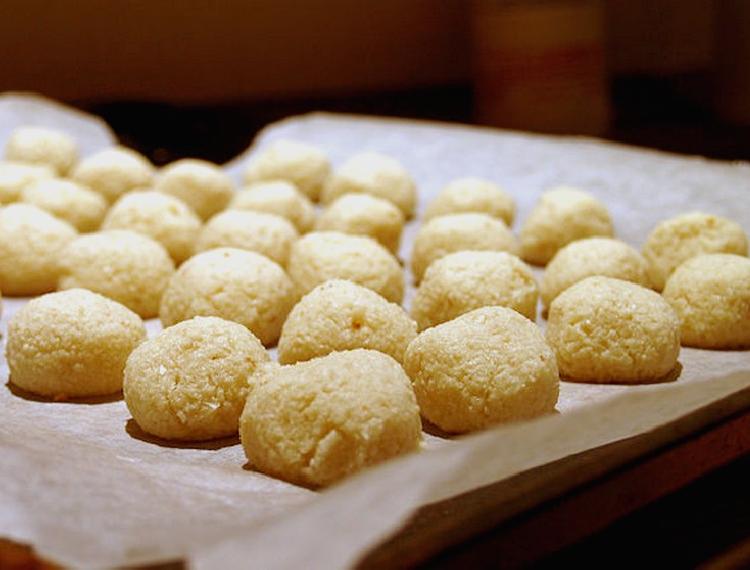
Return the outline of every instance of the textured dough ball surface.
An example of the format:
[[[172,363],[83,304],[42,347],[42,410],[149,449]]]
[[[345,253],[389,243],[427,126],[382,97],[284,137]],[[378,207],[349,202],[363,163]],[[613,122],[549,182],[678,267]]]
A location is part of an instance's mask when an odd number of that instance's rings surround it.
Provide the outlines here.
[[[196,317],[163,330],[158,336],[145,342],[130,355],[125,368],[123,391],[126,404],[135,421],[143,431],[164,439],[200,441],[238,434],[239,419],[248,393],[248,377],[253,374],[257,367],[269,361],[269,355],[256,337],[241,325],[215,317]]]
[[[554,354],[537,325],[511,309],[500,307],[485,307],[465,314],[457,318],[423,331],[408,347],[403,365],[412,380],[422,416],[446,432],[460,433],[481,429],[500,423],[531,418],[554,411],[559,396],[559,376]]]
[[[359,348],[378,350],[401,362],[407,346],[416,336],[416,324],[399,305],[390,302],[371,290],[346,280],[330,280],[318,286],[302,298],[292,310],[284,323],[278,345],[279,362],[286,364],[307,360],[334,352]]]
[[[417,403],[408,378],[399,364],[389,356],[376,351],[360,350],[337,352],[323,357],[289,366],[265,366],[251,380],[252,388],[240,420],[240,435],[247,458],[254,467],[270,475],[298,484],[313,486],[328,485],[363,468],[418,449],[421,441],[421,425]]]
[[[304,233],[312,229],[315,219],[315,212],[313,204],[307,196],[301,193],[293,183],[282,180],[259,182],[251,184],[235,194],[229,205],[229,209],[250,210],[281,216],[292,222],[300,233]]]
[[[750,348],[750,258],[730,254],[710,254],[693,257],[678,267],[668,279],[663,292],[664,297],[677,313],[681,322],[681,341],[684,346],[717,349]]]
[[[424,215],[424,221],[443,215],[461,213],[484,213],[504,221],[508,226],[512,225],[515,217],[516,207],[513,198],[499,186],[490,181],[472,177],[467,177],[454,180],[444,187],[435,199],[429,204]]]
[[[83,235],[71,242],[62,252],[60,258],[61,270],[58,289],[85,288],[118,301],[144,318],[157,316],[161,297],[174,270],[174,265],[166,250],[157,242],[141,234],[126,230],[109,230]]]
[[[123,371],[128,355],[146,338],[146,331],[140,318],[121,304],[84,289],[73,289],[67,291],[47,294],[31,300],[14,315],[9,324],[6,353],[12,383],[28,391],[48,397],[81,397],[107,395],[120,391],[123,383]]]
[[[0,161],[0,204],[8,204],[20,200],[22,192],[27,186],[45,178],[50,178],[54,176],[54,171],[46,166],[35,165],[8,161]]]
[[[42,165],[50,167],[59,175],[66,175],[77,161],[78,157],[78,148],[74,139],[62,131],[39,127],[27,126],[17,128],[12,132],[5,148],[5,157],[9,160]]]
[[[264,345],[269,346],[277,341],[285,318],[297,300],[297,292],[291,280],[280,266],[266,257],[254,252],[232,248],[219,248],[199,254],[189,259],[175,272],[163,296],[159,313],[160,319],[165,327],[198,316],[216,316],[242,324],[257,336]]]
[[[111,204],[122,195],[130,191],[150,185],[154,171],[153,165],[142,155],[130,149],[122,147],[109,148],[85,158],[78,163],[71,173],[71,178],[99,193]]]
[[[605,206],[590,194],[573,188],[559,187],[544,193],[525,222],[520,233],[521,256],[525,261],[537,265],[546,265],[561,248],[573,241],[591,237],[612,237],[614,232],[610,216]]]
[[[600,383],[639,383],[657,381],[668,375],[675,368],[680,348],[680,328],[678,316],[665,300],[657,293],[633,283],[607,277],[596,276],[584,279],[564,291],[552,302],[549,312],[546,337],[556,352],[561,377],[573,381]]]
[[[99,228],[107,211],[108,205],[105,199],[99,194],[79,184],[69,180],[56,178],[47,178],[29,185],[22,191],[21,200],[26,203],[34,205],[71,224],[80,232],[86,232],[93,231]]]
[[[177,198],[186,203],[201,219],[206,220],[227,207],[234,194],[234,185],[230,177],[216,164],[198,159],[182,159],[165,166],[157,177],[154,185],[154,189]]]

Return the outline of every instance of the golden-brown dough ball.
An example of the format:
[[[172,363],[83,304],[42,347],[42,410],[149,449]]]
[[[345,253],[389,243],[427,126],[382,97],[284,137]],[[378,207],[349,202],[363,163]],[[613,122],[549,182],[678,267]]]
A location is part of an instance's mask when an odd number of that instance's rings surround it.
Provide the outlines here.
[[[157,177],[154,186],[155,190],[175,197],[186,203],[203,220],[207,220],[215,214],[225,209],[234,195],[234,185],[230,177],[216,164],[198,159],[181,159],[164,167]]]
[[[484,213],[502,220],[509,226],[513,225],[516,209],[515,202],[509,194],[496,184],[488,180],[474,177],[467,177],[454,180],[445,186],[434,200],[428,206],[424,216],[425,221],[443,215],[461,213]]]
[[[117,147],[104,150],[83,159],[75,167],[69,176],[75,181],[86,186],[102,195],[109,203],[113,203],[122,195],[130,191],[150,185],[154,172],[154,167],[145,157],[135,151],[122,147]]]
[[[108,205],[105,199],[99,194],[73,181],[59,178],[48,178],[28,185],[22,192],[21,201],[38,207],[71,224],[80,232],[90,232],[99,228],[107,211]]]
[[[305,233],[312,229],[315,219],[315,209],[309,198],[300,192],[294,184],[288,181],[280,180],[253,183],[235,194],[229,205],[229,209],[249,210],[282,216],[292,222],[300,233]]]
[[[41,165],[50,167],[57,175],[64,176],[69,172],[78,159],[78,147],[74,139],[62,131],[54,129],[32,126],[25,126],[14,129],[5,147],[5,156],[8,160]]]

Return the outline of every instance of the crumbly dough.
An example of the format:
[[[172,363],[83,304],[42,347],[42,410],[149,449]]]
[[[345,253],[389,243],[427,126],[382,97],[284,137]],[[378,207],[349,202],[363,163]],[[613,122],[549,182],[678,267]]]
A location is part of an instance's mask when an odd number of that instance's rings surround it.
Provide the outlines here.
[[[58,219],[40,208],[27,204],[12,204],[0,210],[0,291],[7,296],[31,296],[55,290],[60,272],[60,260],[64,249],[77,235],[75,228],[66,222]]]
[[[279,215],[291,221],[300,233],[305,233],[311,230],[315,221],[315,209],[309,198],[300,192],[292,182],[281,180],[258,182],[245,187],[241,191],[236,193],[229,205],[229,209],[249,210]]]
[[[99,194],[73,181],[59,178],[48,178],[40,180],[25,187],[21,195],[21,201],[34,205],[73,225],[79,232],[90,232],[99,228],[107,211],[108,205],[105,199]]]
[[[453,319],[472,310],[487,306],[504,306],[515,310],[533,321],[536,319],[538,288],[531,269],[517,257],[505,252],[483,251],[462,251],[447,255],[432,263],[427,270],[412,303],[412,316],[417,322],[420,331]]]
[[[59,398],[97,396],[115,393],[122,389],[124,364],[130,354],[147,336],[142,320],[136,314],[120,304],[88,290],[72,289],[67,291],[46,294],[30,301],[15,314],[9,323],[6,353],[12,383],[28,391],[45,396]]]
[[[157,315],[161,297],[174,270],[174,264],[162,245],[146,236],[129,230],[109,230],[82,235],[70,243],[60,254],[61,271],[57,289],[85,288],[120,302],[144,318],[151,318]]]
[[[424,215],[424,221],[443,215],[461,213],[484,213],[502,220],[510,227],[515,219],[516,206],[514,200],[507,192],[491,181],[473,177],[467,177],[454,180],[445,186],[434,200],[429,204]]]
[[[558,187],[544,193],[525,222],[520,233],[521,256],[525,261],[537,265],[546,265],[561,248],[573,241],[590,237],[612,237],[614,232],[611,218],[605,206],[590,194],[574,188],[566,187]]]
[[[599,383],[640,383],[657,381],[664,378],[675,368],[680,348],[680,326],[677,314],[659,294],[634,283],[608,277],[594,276],[580,281],[563,292],[552,302],[548,316],[547,338],[556,353],[561,376],[572,381]]]
[[[303,295],[307,293],[320,284],[330,279],[347,279],[375,291],[390,301],[399,303],[403,300],[404,290],[404,278],[402,269],[395,257],[373,239],[367,237],[350,235],[337,232],[313,232],[302,237],[292,246],[288,267],[289,274]]]
[[[283,322],[298,298],[295,286],[281,267],[266,257],[257,253],[234,248],[218,248],[194,256],[184,263],[172,277],[162,299],[159,315],[164,327],[198,316],[215,316],[240,323],[256,335],[265,346],[273,345],[278,339]]]
[[[278,345],[279,363],[289,364],[325,355],[331,352],[361,348],[373,349],[387,354],[401,363],[407,346],[416,336],[416,324],[399,305],[390,302],[371,290],[346,280],[330,280],[318,286],[302,298],[292,310],[284,323]]]
[[[0,205],[8,204],[20,200],[23,189],[29,185],[46,178],[50,178],[54,176],[54,171],[46,166],[35,165],[6,161],[0,161]]]
[[[256,337],[241,325],[215,317],[196,317],[163,330],[159,335],[138,347],[127,360],[123,390],[126,404],[135,421],[143,431],[164,439],[196,441],[231,436],[238,433],[239,419],[248,393],[248,378],[257,368],[270,360],[269,355]]]
[[[85,158],[78,163],[71,173],[71,178],[99,193],[110,203],[114,202],[122,195],[133,190],[149,186],[152,182],[154,167],[144,156],[130,149],[122,147],[109,148]]]
[[[681,341],[684,346],[714,349],[750,348],[750,258],[731,254],[708,254],[694,257],[680,265],[667,280],[663,295],[677,313],[681,322]]]
[[[260,471],[296,484],[318,487],[333,483],[363,468],[402,454],[418,450],[421,440],[421,426],[419,411],[409,379],[399,364],[390,357],[377,351],[360,349],[351,351],[339,352],[290,366],[264,366],[251,379],[250,393],[240,420],[240,434],[245,453],[250,463]]]
[[[234,194],[234,185],[230,177],[216,164],[201,159],[182,159],[165,166],[155,180],[153,189],[178,198],[187,204],[202,220],[206,220],[227,207]]]
[[[670,274],[682,263],[688,259],[700,254],[723,253],[748,255],[748,238],[740,225],[726,218],[700,212],[691,212],[662,221],[650,233],[643,248],[643,254],[648,264],[649,276],[658,292],[662,290]]]
[[[482,429],[498,423],[526,419],[552,412],[558,400],[559,388],[558,370],[554,354],[537,325],[515,311],[504,307],[484,307],[465,314],[453,320],[425,330],[408,346],[403,367],[412,379],[422,416],[446,432],[459,433]]]
[[[18,127],[12,132],[5,148],[5,156],[8,160],[47,166],[54,170],[57,175],[64,176],[69,172],[78,159],[78,148],[74,139],[62,131],[46,128],[32,126]]]

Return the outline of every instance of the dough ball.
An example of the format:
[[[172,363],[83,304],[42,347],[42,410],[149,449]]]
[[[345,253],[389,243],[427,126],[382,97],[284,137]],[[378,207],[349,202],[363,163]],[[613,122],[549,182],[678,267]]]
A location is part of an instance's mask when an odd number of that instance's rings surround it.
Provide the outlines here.
[[[251,390],[240,420],[240,432],[243,448],[250,463],[260,471],[296,484],[315,486],[328,485],[363,468],[402,454],[418,450],[421,440],[421,424],[417,404],[408,378],[399,364],[389,356],[376,351],[359,349],[351,351],[339,352],[290,366],[268,366],[261,368],[251,380]]]
[[[538,296],[538,288],[530,268],[514,255],[505,252],[483,251],[462,251],[447,255],[432,263],[426,272],[413,301],[411,314],[417,322],[420,331],[453,319],[472,310],[487,306],[501,306],[513,309],[530,319],[535,321]]]
[[[9,160],[41,165],[50,167],[55,173],[62,176],[68,173],[78,159],[78,150],[76,142],[67,134],[57,130],[39,127],[27,126],[17,128],[12,132],[5,148],[5,157]]]
[[[511,196],[497,185],[490,181],[478,178],[468,177],[454,180],[447,185],[427,208],[424,217],[425,221],[443,215],[461,213],[484,213],[502,220],[510,227],[513,223],[516,210],[515,202]]]
[[[366,193],[390,201],[400,209],[406,218],[411,218],[414,214],[417,201],[417,193],[415,184],[410,175],[400,163],[393,158],[374,152],[363,152],[352,157],[333,173],[323,189],[322,198],[323,203],[329,204],[344,194],[353,193]]]
[[[748,238],[740,225],[726,218],[699,212],[692,212],[668,219],[658,224],[649,235],[643,249],[643,254],[648,264],[649,277],[658,291],[663,289],[667,279],[678,266],[689,258],[702,254],[719,253],[728,253],[746,256],[748,252]]]
[[[395,254],[398,252],[402,232],[404,224],[404,217],[401,211],[391,202],[365,194],[347,194],[337,199],[328,206],[317,220],[316,230],[323,231],[328,230],[357,235],[363,235],[371,237]]]
[[[559,250],[546,267],[541,286],[541,295],[545,307],[549,307],[553,299],[570,286],[589,276],[605,276],[633,282],[645,287],[652,287],[648,277],[646,260],[633,248],[622,241],[608,238],[588,238],[571,243]]]
[[[239,420],[248,393],[248,377],[254,373],[257,367],[269,361],[269,355],[256,337],[241,325],[215,317],[196,317],[163,330],[158,336],[145,342],[134,351],[127,360],[123,390],[126,404],[135,421],[144,432],[166,439],[198,441],[237,435]]]
[[[663,296],[677,313],[681,322],[681,341],[683,346],[716,349],[750,348],[750,259],[732,254],[710,254],[693,257],[678,267],[667,280]]]
[[[250,160],[244,174],[245,183],[250,184],[261,181],[278,180],[285,180],[293,183],[304,194],[311,200],[318,200],[322,187],[329,175],[331,168],[329,160],[323,151],[312,145],[286,140],[279,140],[262,150]]]
[[[114,202],[122,195],[130,191],[150,185],[154,171],[153,165],[142,155],[130,149],[122,147],[116,147],[102,151],[83,159],[72,171],[71,178],[99,193],[110,203]]]
[[[45,166],[27,164],[5,161],[0,161],[0,204],[8,204],[20,200],[23,189],[29,185],[46,178],[50,178],[54,176],[53,170]]]
[[[61,253],[61,272],[57,289],[85,288],[118,301],[144,318],[150,318],[157,315],[161,297],[174,270],[174,265],[166,250],[157,242],[144,235],[126,230],[109,230],[83,235],[71,242]]]
[[[288,266],[289,274],[303,295],[329,279],[346,279],[370,289],[392,302],[401,303],[404,293],[404,278],[402,269],[395,257],[379,244],[370,238],[345,234],[338,232],[313,232],[302,237],[293,245]]]
[[[163,296],[159,314],[162,324],[166,327],[196,316],[216,316],[242,324],[258,337],[266,347],[277,341],[285,318],[297,300],[297,294],[293,283],[281,267],[266,257],[254,252],[232,248],[219,248],[196,255],[184,263],[173,276]]]
[[[88,232],[98,229],[107,211],[108,205],[105,199],[99,194],[73,181],[59,178],[47,178],[29,185],[22,191],[21,200],[26,203],[36,206],[71,224],[80,232]]]
[[[504,222],[485,214],[473,213],[465,213],[440,216],[433,219],[421,226],[414,241],[411,263],[411,268],[416,282],[420,281],[424,273],[431,263],[451,253],[465,250],[486,251],[505,251],[515,254],[517,250],[516,240]]]
[[[547,338],[557,354],[558,365],[563,378],[573,381],[600,383],[639,383],[657,381],[663,378],[674,369],[680,350],[679,320],[675,312],[658,293],[627,281],[594,275],[580,281],[567,289],[552,302],[548,316]]]
[[[75,239],[77,232],[71,225],[34,206],[26,204],[12,204],[0,210],[0,290],[7,296],[31,296],[55,290],[60,270],[60,261],[62,252],[71,241]]]
[[[482,429],[500,423],[531,418],[554,411],[558,399],[559,389],[558,371],[554,354],[536,325],[515,311],[502,307],[485,307],[465,314],[457,318],[424,331],[408,346],[403,367],[412,379],[422,416],[446,432],[459,433]]]
[[[277,215],[245,210],[227,210],[212,217],[201,230],[195,245],[195,251],[200,252],[221,247],[230,247],[254,251],[264,255],[282,266],[286,266],[292,245],[300,236],[293,225],[286,219]]]
[[[302,298],[292,310],[283,326],[278,346],[279,363],[286,364],[307,360],[337,351],[364,348],[378,350],[401,362],[407,346],[416,337],[416,324],[399,305],[390,302],[371,290],[346,280],[330,280],[318,286]]]
[[[234,185],[230,177],[222,171],[220,167],[213,163],[197,159],[183,159],[174,162],[163,168],[155,181],[154,189],[180,199],[193,209],[201,219],[206,220],[218,212],[225,209],[234,194]]]
[[[570,187],[559,187],[544,193],[524,224],[520,234],[521,256],[525,261],[537,265],[546,265],[562,247],[574,241],[590,237],[612,237],[614,232],[610,216],[605,206],[588,193]]]
[[[140,318],[121,304],[81,288],[66,291],[47,294],[31,300],[16,313],[9,323],[6,352],[11,382],[22,389],[48,397],[82,397],[106,395],[120,391],[123,384],[123,371],[128,356],[146,337],[146,330]]]
[[[108,230],[120,229],[133,231],[143,234],[160,243],[168,252],[177,265],[192,255],[195,242],[201,229],[201,220],[184,202],[172,196],[154,191],[135,191],[122,196],[112,207],[107,214],[101,229]]]
[[[305,233],[311,229],[315,220],[315,211],[312,203],[307,196],[301,193],[293,183],[282,180],[253,183],[235,194],[229,205],[229,209],[249,210],[279,215],[291,221],[300,233]]]

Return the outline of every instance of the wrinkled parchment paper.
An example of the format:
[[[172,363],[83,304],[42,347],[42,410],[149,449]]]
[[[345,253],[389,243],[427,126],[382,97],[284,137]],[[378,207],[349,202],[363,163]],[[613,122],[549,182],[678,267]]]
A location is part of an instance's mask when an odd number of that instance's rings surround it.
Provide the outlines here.
[[[236,439],[193,445],[164,444],[145,435],[132,423],[122,400],[61,403],[41,401],[0,384],[0,535],[35,545],[40,554],[69,565],[102,567],[186,558],[195,568],[335,568],[348,566],[399,527],[418,506],[455,495],[569,455],[648,431],[750,386],[750,351],[714,352],[684,349],[679,359],[684,369],[677,382],[645,387],[562,385],[559,415],[450,441],[426,435],[426,450],[364,473],[320,494],[264,476],[245,467],[244,455]],[[578,185],[600,197],[614,214],[618,236],[639,247],[656,221],[692,208],[729,216],[750,230],[750,167],[638,150],[586,139],[544,137],[456,126],[318,114],[290,119],[269,127],[259,138],[260,147],[277,138],[291,138],[321,145],[337,165],[357,150],[377,150],[399,157],[418,181],[422,208],[447,180],[460,176],[484,176],[498,181],[515,196],[522,221],[545,186],[562,183]],[[112,143],[112,134],[100,121],[36,98],[0,96],[0,147],[14,125],[33,123],[63,128],[78,138],[87,154]],[[4,335],[8,319],[25,301],[4,299],[1,328]],[[239,181],[242,165],[258,145],[226,166]],[[417,224],[409,225],[400,255],[405,259]],[[160,330],[157,321],[148,322],[150,335]],[[4,357],[0,362],[3,383],[8,377]]]

